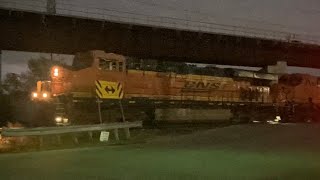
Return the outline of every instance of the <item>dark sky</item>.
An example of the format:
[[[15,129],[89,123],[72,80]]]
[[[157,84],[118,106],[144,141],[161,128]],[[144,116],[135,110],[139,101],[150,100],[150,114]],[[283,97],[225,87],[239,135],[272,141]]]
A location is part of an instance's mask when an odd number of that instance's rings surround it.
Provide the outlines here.
[[[2,76],[3,78],[6,73],[19,73],[27,71],[27,61],[33,58],[38,58],[41,56],[45,57],[49,59],[50,59],[50,54],[42,53],[23,52],[15,51],[2,51]],[[69,63],[72,61],[73,56],[71,55],[63,55],[53,54],[53,59],[58,60],[63,60]]]

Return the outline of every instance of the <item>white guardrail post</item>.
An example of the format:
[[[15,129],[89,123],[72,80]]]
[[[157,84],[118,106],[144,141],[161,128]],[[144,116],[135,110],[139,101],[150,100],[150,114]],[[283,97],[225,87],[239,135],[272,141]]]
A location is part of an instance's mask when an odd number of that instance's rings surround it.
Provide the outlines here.
[[[75,143],[77,144],[79,143],[76,135],[74,134],[81,132],[88,132],[91,140],[92,138],[92,132],[95,131],[101,131],[112,130],[114,134],[115,140],[119,140],[118,129],[124,129],[124,131],[126,138],[130,138],[130,135],[129,128],[133,128],[142,127],[142,121],[138,121],[134,122],[130,122],[110,123],[103,124],[87,125],[67,126],[55,127],[48,127],[26,128],[2,128],[1,131],[2,129],[1,135],[4,137],[11,137],[34,136],[39,136],[40,146],[42,146],[43,142],[43,136],[48,135],[56,135],[57,137],[58,143],[61,143],[61,139],[60,135],[63,134],[72,134]]]

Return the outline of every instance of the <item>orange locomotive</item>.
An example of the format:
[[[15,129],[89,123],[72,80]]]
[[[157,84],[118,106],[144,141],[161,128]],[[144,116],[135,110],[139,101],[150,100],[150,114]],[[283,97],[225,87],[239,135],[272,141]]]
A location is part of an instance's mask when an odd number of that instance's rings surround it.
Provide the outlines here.
[[[270,95],[270,83],[277,81],[277,75],[235,70],[224,70],[217,68],[206,67],[197,69],[191,65],[183,64],[176,64],[170,65],[150,60],[144,61],[128,59],[120,55],[97,50],[76,54],[71,68],[53,67],[51,71],[51,80],[38,83],[37,92],[33,93],[33,100],[46,100],[50,103],[55,103],[57,111],[55,115],[55,120],[57,124],[63,124],[75,123],[85,118],[88,124],[98,120],[96,115],[91,120],[88,116],[78,115],[84,112],[84,109],[95,113],[96,103],[96,97],[100,97],[103,101],[102,108],[110,110],[116,107],[115,105],[119,102],[125,107],[124,110],[127,117],[138,117],[138,111],[145,111],[149,119],[153,119],[155,109],[160,108],[180,107],[181,108],[224,108],[231,109],[235,116],[239,117],[241,113],[249,116],[253,115],[247,112],[258,109],[273,109],[275,97]],[[103,99],[103,95],[110,95],[110,99]],[[116,114],[114,110],[111,114]],[[109,119],[116,118],[111,116]]]
[[[319,121],[320,113],[319,105],[320,103],[320,78],[306,74],[285,74],[280,77],[278,83],[272,87],[272,94],[273,101],[277,103],[280,111],[279,113],[282,117],[286,118],[285,121],[296,122],[301,122],[312,121],[317,122]]]

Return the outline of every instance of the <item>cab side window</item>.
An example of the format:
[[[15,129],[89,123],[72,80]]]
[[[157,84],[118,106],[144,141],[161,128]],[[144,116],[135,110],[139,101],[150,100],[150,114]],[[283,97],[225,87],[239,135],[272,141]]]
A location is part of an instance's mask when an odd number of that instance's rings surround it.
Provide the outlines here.
[[[117,70],[117,62],[116,61],[112,61],[112,70]]]
[[[119,62],[119,70],[121,73],[124,69],[123,64],[123,62]]]
[[[99,69],[106,71],[108,71],[113,70],[112,61],[110,60],[100,58],[99,61]]]
[[[118,71],[123,72],[124,68],[124,64],[123,62],[119,62],[115,60],[112,60],[101,58],[99,60],[99,69],[106,71]]]

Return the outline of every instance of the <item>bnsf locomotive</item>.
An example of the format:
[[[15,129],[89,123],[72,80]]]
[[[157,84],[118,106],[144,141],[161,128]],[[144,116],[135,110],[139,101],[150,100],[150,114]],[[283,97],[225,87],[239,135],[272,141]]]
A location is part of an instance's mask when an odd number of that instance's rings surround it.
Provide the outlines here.
[[[127,58],[121,55],[95,50],[76,54],[71,67],[54,66],[51,70],[51,79],[46,81],[38,81],[37,90],[31,94],[35,103],[45,103],[52,109],[49,121],[61,125],[73,123],[95,123],[99,122],[98,112],[97,108],[102,109],[103,121],[115,121],[123,119],[130,120],[148,120],[154,123],[157,109],[197,109],[210,111],[216,109],[228,109],[232,115],[232,119],[249,119],[253,117],[262,119],[263,117],[274,118],[278,113],[286,114],[285,107],[286,102],[305,104],[312,98],[314,103],[319,101],[318,79],[305,75],[283,75],[279,80],[277,75],[240,70],[205,67],[201,68],[185,63],[178,63],[149,60],[139,60]],[[200,111],[205,115],[205,111]]]

